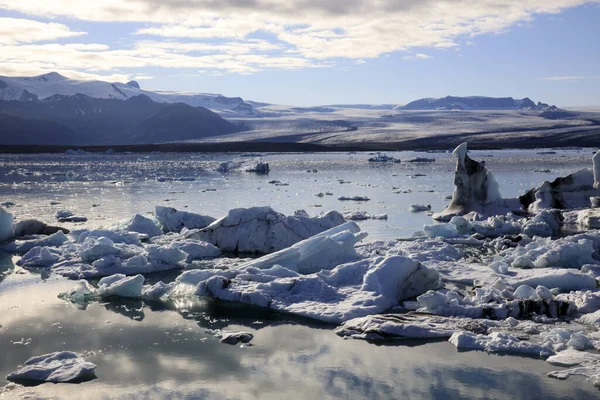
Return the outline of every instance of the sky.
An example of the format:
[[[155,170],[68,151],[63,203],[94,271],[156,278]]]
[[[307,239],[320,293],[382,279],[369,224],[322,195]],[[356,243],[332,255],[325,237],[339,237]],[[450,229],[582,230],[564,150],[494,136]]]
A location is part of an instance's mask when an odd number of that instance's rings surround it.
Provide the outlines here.
[[[600,106],[600,0],[182,0],[0,0],[0,76],[30,76],[55,71],[73,79],[96,79],[125,82],[134,78],[145,89],[214,93],[277,104],[303,105],[348,104],[404,104],[417,98],[474,95],[530,99],[563,106]]]

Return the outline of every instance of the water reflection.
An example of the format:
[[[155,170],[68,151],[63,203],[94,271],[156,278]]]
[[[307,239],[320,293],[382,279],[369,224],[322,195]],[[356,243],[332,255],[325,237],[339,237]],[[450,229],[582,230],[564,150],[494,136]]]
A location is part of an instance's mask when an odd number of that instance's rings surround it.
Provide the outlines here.
[[[460,353],[448,342],[400,341],[375,346],[364,341],[340,339],[328,326],[273,313],[202,300],[147,304],[137,301],[115,301],[91,304],[85,312],[56,298],[56,294],[70,288],[74,283],[61,279],[50,279],[44,283],[28,284],[16,291],[0,291],[0,311],[3,326],[0,331],[0,374],[6,375],[31,356],[61,350],[87,352],[86,359],[98,365],[97,380],[77,385],[47,384],[22,390],[33,391],[36,396],[66,398],[163,398],[250,399],[345,398],[478,399],[501,398],[528,399],[588,398],[597,394],[592,385],[579,380],[557,381],[546,377],[545,373],[556,368],[538,360],[487,355],[483,353]],[[255,334],[252,347],[226,346],[206,332],[206,328],[245,329]],[[12,345],[23,337],[32,339],[29,346]]]

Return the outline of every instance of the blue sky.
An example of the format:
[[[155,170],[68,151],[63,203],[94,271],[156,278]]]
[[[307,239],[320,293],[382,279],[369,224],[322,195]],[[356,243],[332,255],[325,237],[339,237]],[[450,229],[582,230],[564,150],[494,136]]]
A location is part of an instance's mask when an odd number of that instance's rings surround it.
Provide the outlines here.
[[[302,105],[352,103],[387,103],[402,104],[418,98],[471,95],[527,97],[562,106],[600,105],[600,1],[579,0],[538,0],[518,1],[496,0],[351,0],[344,2],[325,2],[318,0],[195,0],[172,2],[153,0],[89,0],[85,2],[70,0],[0,0],[0,74],[15,76],[35,75],[55,70],[69,77],[115,81],[138,80],[143,88],[216,93],[272,103]]]

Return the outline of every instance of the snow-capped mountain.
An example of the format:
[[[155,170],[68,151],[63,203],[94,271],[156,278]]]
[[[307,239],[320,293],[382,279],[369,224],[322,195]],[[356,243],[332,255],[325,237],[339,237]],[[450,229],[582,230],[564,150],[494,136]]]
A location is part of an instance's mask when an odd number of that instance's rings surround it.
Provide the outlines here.
[[[228,97],[217,94],[170,92],[142,90],[136,80],[126,83],[113,83],[102,81],[86,81],[70,79],[55,72],[51,72],[43,75],[31,77],[10,77],[0,76],[0,100],[15,100],[22,101],[41,100],[57,94],[70,96],[78,94],[82,94],[94,98],[126,100],[134,96],[145,95],[158,103],[183,103],[196,107],[205,107],[224,116],[258,116],[259,112],[250,104],[239,97]]]
[[[498,98],[478,96],[462,97],[448,96],[443,98],[425,98],[413,101],[403,106],[396,107],[397,110],[542,110],[546,110],[556,108],[545,103],[538,102],[537,104],[527,97],[522,99],[515,99],[511,97]]]

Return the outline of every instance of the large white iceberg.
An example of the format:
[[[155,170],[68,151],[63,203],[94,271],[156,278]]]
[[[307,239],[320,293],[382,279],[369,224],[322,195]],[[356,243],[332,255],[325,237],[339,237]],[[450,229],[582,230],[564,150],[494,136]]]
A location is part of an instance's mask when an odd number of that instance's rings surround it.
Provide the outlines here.
[[[265,207],[255,207],[246,209],[242,208],[230,210],[227,215],[203,229],[189,232],[188,237],[208,242],[226,252],[245,253],[257,253],[268,254],[288,247],[300,241],[343,223],[345,218],[338,212],[330,212],[321,217],[311,218],[303,216],[286,216],[276,212],[270,207]]]
[[[338,266],[330,271],[325,270],[318,273],[303,275],[277,265],[267,269],[248,267],[225,271],[201,271],[201,278],[195,290],[196,295],[270,308],[277,311],[295,314],[327,322],[338,323],[354,318],[379,313],[399,304],[404,299],[416,296],[429,289],[436,288],[440,286],[438,273],[414,260],[399,256],[391,256],[359,261]],[[182,280],[187,279],[183,273]]]

